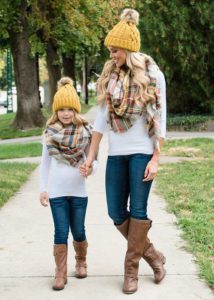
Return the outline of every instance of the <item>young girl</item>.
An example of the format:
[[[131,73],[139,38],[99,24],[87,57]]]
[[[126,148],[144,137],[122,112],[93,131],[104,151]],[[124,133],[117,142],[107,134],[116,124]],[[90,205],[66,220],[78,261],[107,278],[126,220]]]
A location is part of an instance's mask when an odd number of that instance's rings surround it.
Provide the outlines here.
[[[65,77],[58,82],[58,90],[54,97],[52,109],[53,109],[53,114],[47,123],[44,135],[44,139],[42,157],[40,171],[40,201],[43,206],[47,206],[49,201],[51,209],[55,228],[54,245],[54,253],[56,268],[55,280],[53,286],[54,290],[62,290],[67,281],[67,245],[69,230],[69,226],[73,237],[73,244],[76,254],[76,261],[75,276],[78,278],[83,278],[87,276],[87,272],[86,257],[88,244],[86,239],[84,222],[88,200],[85,183],[85,179],[80,172],[79,167],[85,160],[91,138],[91,129],[87,122],[79,115],[81,108],[79,98],[73,86],[72,79]],[[92,167],[89,172],[92,173]]]
[[[106,63],[97,84],[98,98],[100,102],[100,110],[94,124],[91,144],[87,160],[82,167],[85,171],[86,176],[91,166],[103,134],[108,124],[109,129],[109,147],[106,171],[106,192],[108,212],[116,227],[127,240],[127,249],[125,259],[124,281],[123,288],[123,293],[134,293],[137,289],[139,261],[142,257],[153,269],[155,283],[160,283],[164,277],[166,272],[164,268],[165,258],[161,252],[157,251],[146,235],[151,225],[151,221],[147,215],[147,203],[152,182],[157,172],[161,147],[165,136],[166,128],[166,99],[164,75],[151,57],[140,52],[140,34],[136,26],[138,22],[138,12],[132,9],[125,9],[121,16],[121,20],[108,34],[105,40],[105,45],[109,50],[111,59]]]

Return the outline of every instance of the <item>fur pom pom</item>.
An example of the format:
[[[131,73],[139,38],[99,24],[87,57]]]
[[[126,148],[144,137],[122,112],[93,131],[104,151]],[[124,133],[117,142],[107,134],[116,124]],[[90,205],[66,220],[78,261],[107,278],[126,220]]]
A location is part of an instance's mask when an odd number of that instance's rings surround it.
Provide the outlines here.
[[[138,25],[139,21],[139,14],[136,10],[132,9],[124,9],[120,17],[121,20],[125,20],[127,22],[132,23],[136,25]]]
[[[67,84],[69,84],[73,86],[73,80],[69,77],[63,77],[58,81],[57,86],[58,91],[62,86],[63,86]]]

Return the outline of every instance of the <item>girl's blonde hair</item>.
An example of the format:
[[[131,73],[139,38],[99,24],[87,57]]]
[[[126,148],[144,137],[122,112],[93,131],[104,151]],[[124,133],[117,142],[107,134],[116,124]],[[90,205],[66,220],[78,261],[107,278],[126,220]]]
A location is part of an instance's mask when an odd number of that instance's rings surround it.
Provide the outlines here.
[[[136,95],[136,99],[141,99],[145,104],[149,102],[153,102],[155,99],[153,95],[147,93],[147,88],[150,81],[149,77],[146,74],[147,67],[149,63],[155,63],[153,59],[149,56],[145,54],[136,52],[132,52],[125,50],[126,52],[126,65],[130,68],[131,81],[131,85],[138,85],[138,90]],[[102,73],[97,82],[97,95],[98,103],[102,104],[104,102],[108,84],[111,74],[116,67],[115,62],[114,64],[113,58],[105,63]]]
[[[74,114],[73,118],[72,119],[72,124],[80,126],[83,125],[88,125],[88,122],[83,118],[74,110],[72,110]],[[52,115],[48,120],[46,124],[46,127],[60,121],[58,117],[57,111],[52,114]]]

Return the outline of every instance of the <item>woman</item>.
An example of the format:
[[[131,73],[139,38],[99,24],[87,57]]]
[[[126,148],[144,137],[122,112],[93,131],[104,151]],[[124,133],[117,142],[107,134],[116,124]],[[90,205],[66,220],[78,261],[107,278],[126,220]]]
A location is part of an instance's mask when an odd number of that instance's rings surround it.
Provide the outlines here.
[[[105,46],[109,49],[111,58],[105,65],[97,84],[98,99],[100,104],[100,110],[94,124],[91,144],[87,161],[83,166],[86,175],[93,161],[103,134],[108,123],[109,131],[109,146],[106,173],[106,192],[109,216],[113,219],[115,226],[128,241],[126,254],[123,290],[124,293],[134,293],[137,289],[137,281],[139,262],[142,257],[147,261],[154,271],[155,282],[159,283],[164,277],[166,272],[164,268],[165,258],[162,253],[156,250],[148,238],[147,233],[152,224],[147,215],[147,202],[152,182],[158,170],[160,152],[166,132],[166,110],[165,81],[164,76],[152,58],[147,55],[138,52],[140,48],[140,35],[136,26],[138,22],[138,12],[132,9],[125,9],[121,16],[121,20],[108,34],[105,40]],[[129,198],[129,210],[127,208]]]

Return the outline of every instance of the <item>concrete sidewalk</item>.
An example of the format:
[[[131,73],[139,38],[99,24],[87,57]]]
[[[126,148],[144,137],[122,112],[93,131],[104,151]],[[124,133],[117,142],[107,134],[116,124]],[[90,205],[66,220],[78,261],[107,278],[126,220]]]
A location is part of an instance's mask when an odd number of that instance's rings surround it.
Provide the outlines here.
[[[48,300],[61,299],[66,300],[74,299],[83,300],[87,299],[100,300],[139,299],[148,300],[209,300],[214,299],[212,292],[203,281],[199,279],[193,256],[184,250],[184,243],[180,236],[180,232],[174,224],[176,220],[174,215],[166,213],[164,200],[155,194],[153,187],[149,203],[149,215],[153,222],[153,226],[150,231],[150,236],[156,247],[165,253],[167,260],[166,266],[167,276],[160,285],[153,284],[153,277],[151,269],[142,260],[140,264],[139,289],[137,293],[130,295],[124,295],[121,291],[123,279],[123,266],[126,247],[126,242],[115,228],[107,215],[105,196],[104,180],[107,142],[108,137],[104,136],[100,149],[100,161],[98,170],[96,174],[88,178],[89,202],[86,221],[86,228],[89,245],[88,256],[88,278],[82,280],[74,278],[73,274],[74,268],[74,253],[72,247],[72,241],[70,237],[68,268],[68,283],[63,291],[56,292],[51,289],[54,271],[54,262],[52,254],[53,232],[53,227],[50,209],[39,205],[39,192],[38,188],[39,172],[38,168],[33,172],[28,181],[20,190],[0,211],[0,297],[4,300]]]

